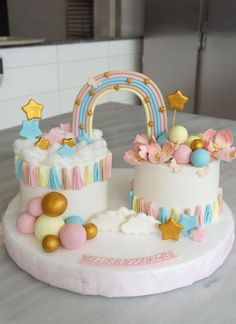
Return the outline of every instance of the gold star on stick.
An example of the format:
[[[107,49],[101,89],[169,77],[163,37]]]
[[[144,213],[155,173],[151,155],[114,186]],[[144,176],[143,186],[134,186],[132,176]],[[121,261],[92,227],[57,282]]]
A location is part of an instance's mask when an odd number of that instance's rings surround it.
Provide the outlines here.
[[[183,229],[183,225],[179,224],[177,224],[173,218],[171,218],[165,223],[163,223],[159,225],[159,227],[162,233],[162,239],[165,240],[171,239],[174,240],[179,240],[179,238],[180,234]]]
[[[22,109],[25,113],[27,118],[27,120],[37,119],[41,119],[42,117],[42,115],[43,105],[38,103],[32,99],[30,99],[28,103],[22,107]]]
[[[71,147],[74,147],[75,145],[75,141],[71,138],[64,138],[62,141],[63,146],[65,144],[66,144]]]
[[[41,136],[37,142],[36,141],[34,145],[42,150],[48,150],[50,143],[50,141],[42,137]]]
[[[180,90],[176,90],[174,93],[170,94],[167,96],[169,107],[169,108],[174,110],[173,121],[173,125],[174,127],[176,116],[176,110],[183,111],[184,108],[186,103],[188,102],[189,98],[183,95]]]
[[[176,90],[173,94],[169,94],[167,97],[170,110],[171,109],[173,109],[181,111],[183,110],[186,103],[188,102],[189,98],[183,95],[180,90]]]

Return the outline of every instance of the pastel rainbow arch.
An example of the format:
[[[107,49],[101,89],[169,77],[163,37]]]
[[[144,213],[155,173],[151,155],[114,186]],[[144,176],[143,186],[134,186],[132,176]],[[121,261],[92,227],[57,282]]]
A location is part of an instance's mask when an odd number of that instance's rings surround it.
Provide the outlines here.
[[[92,135],[93,125],[93,119],[94,111],[98,101],[103,95],[113,91],[128,91],[137,95],[140,99],[143,105],[146,116],[147,134],[150,139],[153,135],[156,138],[166,131],[167,133],[167,120],[165,104],[161,92],[155,83],[145,75],[141,73],[129,71],[110,71],[96,76],[92,79],[95,83],[92,85],[86,83],[77,96],[75,102],[73,110],[73,132],[76,138],[78,139],[86,134],[90,136]]]

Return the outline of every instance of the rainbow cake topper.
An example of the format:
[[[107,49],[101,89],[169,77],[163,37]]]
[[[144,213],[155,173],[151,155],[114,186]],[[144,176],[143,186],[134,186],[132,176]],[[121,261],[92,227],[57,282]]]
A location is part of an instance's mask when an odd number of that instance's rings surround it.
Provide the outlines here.
[[[93,121],[93,115],[97,103],[102,96],[113,91],[128,91],[137,95],[140,99],[143,105],[146,116],[147,132],[148,138],[151,139],[153,135],[156,138],[167,131],[167,120],[165,104],[160,90],[154,82],[144,74],[130,71],[112,71],[110,72],[106,72],[89,79],[85,86],[81,90],[76,98],[73,111],[73,130],[74,134],[78,139],[86,134],[90,136],[92,135]]]

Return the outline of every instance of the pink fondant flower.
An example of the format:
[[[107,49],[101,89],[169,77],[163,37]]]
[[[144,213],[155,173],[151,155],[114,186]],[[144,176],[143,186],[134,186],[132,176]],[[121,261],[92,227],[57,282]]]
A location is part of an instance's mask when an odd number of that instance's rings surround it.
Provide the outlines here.
[[[139,156],[139,152],[131,151],[132,150],[125,152],[124,159],[126,163],[127,161],[127,163],[132,165],[141,164],[145,162],[146,161]]]
[[[215,158],[226,161],[230,161],[234,159],[236,156],[236,147],[232,147],[233,141],[233,136],[230,130],[231,129],[227,129],[221,130],[217,132],[211,129],[204,133],[203,141],[204,139],[204,146],[210,153],[213,159],[214,158]]]
[[[148,157],[150,162],[153,163],[164,163],[170,160],[173,156],[174,150],[175,152],[175,148],[174,144],[166,140],[162,148],[158,143],[153,143],[149,145],[148,152]]]
[[[209,145],[212,142],[214,137],[216,133],[216,131],[212,129],[210,129],[206,131],[203,136],[204,146],[207,150]]]
[[[148,138],[146,134],[137,134],[133,143],[134,143],[135,149],[135,151],[139,151],[141,146],[147,146],[151,143],[157,142],[156,141],[156,140],[154,136],[152,136],[151,140],[148,140]]]

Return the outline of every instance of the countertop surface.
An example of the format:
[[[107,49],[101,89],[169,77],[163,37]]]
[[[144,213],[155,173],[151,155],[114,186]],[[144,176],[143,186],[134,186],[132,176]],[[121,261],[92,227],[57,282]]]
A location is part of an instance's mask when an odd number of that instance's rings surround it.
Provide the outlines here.
[[[188,287],[161,294],[142,297],[122,298],[108,298],[97,296],[84,296],[52,287],[38,281],[17,267],[8,256],[4,246],[0,242],[0,324],[40,324],[55,323],[59,324],[82,323],[105,323],[109,324],[124,323],[134,324],[152,323],[169,324],[184,323],[195,324],[199,323],[230,324],[236,323],[236,282],[235,277],[236,251],[235,242],[231,252],[225,263],[211,276]],[[141,107],[109,103],[97,107],[95,116],[94,127],[102,129],[109,146],[113,154],[113,167],[127,167],[123,161],[123,154],[133,140],[136,133],[145,132],[145,118]],[[1,217],[11,199],[18,192],[18,185],[13,172],[14,163],[13,159],[12,144],[19,131],[20,127],[0,131],[0,211]],[[211,128],[215,129],[230,128],[236,140],[236,121],[226,120],[183,113],[177,113],[177,124],[185,125],[192,134]],[[221,162],[221,185],[224,190],[224,199],[234,212],[236,208],[235,190],[236,178],[236,161],[229,164]],[[67,122],[71,120],[71,114],[66,114],[42,121],[40,125],[44,131],[62,122]]]

